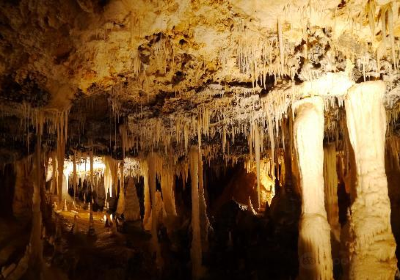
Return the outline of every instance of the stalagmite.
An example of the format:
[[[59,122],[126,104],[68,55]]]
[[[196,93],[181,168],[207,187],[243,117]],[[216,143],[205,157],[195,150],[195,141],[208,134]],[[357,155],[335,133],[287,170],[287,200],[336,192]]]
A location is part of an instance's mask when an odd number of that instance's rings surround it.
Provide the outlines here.
[[[299,272],[299,279],[333,279],[333,268],[331,252],[330,231],[324,204],[323,152],[324,124],[324,106],[321,97],[313,97],[300,101],[296,104],[297,110],[297,114],[294,125],[294,135],[300,172],[300,181],[302,192],[302,213],[300,221],[299,238],[299,259],[300,263]]]
[[[384,149],[385,142],[386,122],[385,110],[383,106],[382,97],[385,91],[385,83],[378,81],[373,81],[353,86],[349,91],[345,101],[346,112],[350,141],[355,154],[357,178],[356,191],[356,197],[351,207],[350,228],[351,241],[349,246],[350,256],[350,279],[394,279],[397,261],[395,255],[396,244],[392,232],[390,221],[390,203],[388,195],[387,177],[385,172]]]
[[[192,209],[192,224],[191,222],[192,230],[191,255],[192,269],[192,279],[199,279],[202,274],[202,254],[201,243],[200,220],[199,193],[198,186],[198,162],[199,156],[198,147],[193,146],[190,151],[190,165],[191,187]]]
[[[124,211],[124,216],[126,221],[135,221],[140,219],[140,206],[133,177],[129,177],[128,182],[128,184],[126,190],[126,203]]]
[[[324,150],[324,172],[325,194],[325,203],[327,214],[328,221],[331,227],[332,232],[337,242],[340,242],[340,230],[339,217],[338,198],[337,191],[338,179],[336,169],[336,148],[334,143],[330,143]]]
[[[152,153],[149,157],[147,163],[148,161],[148,177],[150,193],[151,203],[152,207],[151,218],[151,242],[152,250],[156,255],[156,262],[158,267],[162,267],[162,259],[160,253],[160,248],[158,242],[157,229],[158,223],[156,207],[156,159],[156,155]]]

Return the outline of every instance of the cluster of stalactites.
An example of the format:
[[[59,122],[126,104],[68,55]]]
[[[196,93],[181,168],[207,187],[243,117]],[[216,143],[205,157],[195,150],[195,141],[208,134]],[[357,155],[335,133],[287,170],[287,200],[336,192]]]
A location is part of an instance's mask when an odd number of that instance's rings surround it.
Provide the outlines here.
[[[287,84],[269,92],[266,96],[260,98],[260,91],[243,88],[237,88],[235,94],[225,96],[222,87],[212,86],[203,92],[197,93],[198,96],[207,95],[211,92],[221,92],[221,98],[210,98],[209,102],[189,112],[177,111],[167,115],[163,115],[156,118],[139,120],[129,117],[128,125],[121,125],[119,129],[121,137],[123,154],[132,150],[138,153],[153,151],[167,155],[174,151],[175,162],[179,158],[188,154],[189,146],[196,142],[198,146],[204,150],[205,160],[210,161],[214,155],[222,154],[226,162],[236,162],[238,155],[232,152],[232,148],[236,142],[238,137],[246,137],[249,143],[250,159],[255,145],[255,127],[258,126],[260,140],[259,145],[262,151],[266,147],[270,147],[271,151],[270,156],[274,164],[275,150],[279,147],[285,147],[287,139],[286,131],[284,125],[285,121],[291,117],[290,111],[292,106],[296,101],[308,96],[319,95],[323,98],[325,110],[333,112],[331,121],[327,122],[326,131],[332,134],[338,125],[335,119],[338,115],[338,108],[342,107],[347,90],[354,84],[347,72],[329,74],[311,82],[306,82],[301,85]],[[207,153],[208,146],[212,146],[216,138],[221,140],[217,153]]]

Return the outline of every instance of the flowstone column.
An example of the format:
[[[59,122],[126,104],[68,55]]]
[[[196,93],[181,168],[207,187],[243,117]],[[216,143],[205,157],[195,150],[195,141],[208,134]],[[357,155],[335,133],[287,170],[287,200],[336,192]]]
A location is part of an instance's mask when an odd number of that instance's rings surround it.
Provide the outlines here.
[[[350,260],[349,279],[394,279],[397,261],[395,256],[396,244],[392,232],[390,221],[390,204],[388,193],[387,177],[385,171],[384,152],[386,125],[386,115],[382,100],[386,85],[380,81],[374,81],[355,85],[349,91],[345,101],[347,119],[350,141],[355,153],[357,179],[354,202],[351,207],[350,228],[350,242],[349,246]]]
[[[323,153],[324,123],[324,106],[321,97],[312,97],[304,100],[297,104],[296,117],[294,125],[294,131],[295,145],[297,152],[300,175],[300,182],[302,194],[302,213],[300,221],[299,238],[299,279],[305,279],[309,280],[314,279],[333,279],[333,269],[331,252],[330,231],[330,227],[327,221],[327,216],[324,203]]]

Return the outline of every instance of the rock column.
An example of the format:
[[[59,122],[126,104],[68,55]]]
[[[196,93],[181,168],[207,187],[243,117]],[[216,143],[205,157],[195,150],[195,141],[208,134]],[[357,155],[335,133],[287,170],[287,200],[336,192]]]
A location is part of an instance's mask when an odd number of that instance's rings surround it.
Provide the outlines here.
[[[296,117],[294,125],[294,131],[295,145],[297,152],[300,175],[300,183],[302,195],[302,213],[300,221],[299,238],[299,279],[305,279],[309,280],[314,279],[333,279],[333,269],[331,252],[330,229],[324,204],[323,149],[324,127],[324,108],[322,99],[319,97],[313,97],[301,101],[297,104]]]
[[[384,151],[386,127],[386,115],[382,100],[386,85],[380,81],[373,81],[355,85],[349,91],[345,101],[349,138],[355,154],[357,179],[354,202],[351,207],[350,228],[350,242],[349,246],[350,262],[349,279],[394,279],[397,267],[397,261],[395,256],[396,244],[392,232],[390,221],[390,203],[388,195],[388,186],[385,170]]]

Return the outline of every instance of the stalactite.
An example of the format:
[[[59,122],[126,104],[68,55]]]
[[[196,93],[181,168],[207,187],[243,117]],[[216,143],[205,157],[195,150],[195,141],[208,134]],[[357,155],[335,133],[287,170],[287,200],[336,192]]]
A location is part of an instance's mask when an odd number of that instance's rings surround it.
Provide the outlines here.
[[[313,97],[304,100],[297,104],[296,117],[294,127],[295,146],[297,151],[300,174],[300,181],[302,192],[302,213],[300,221],[299,238],[299,259],[300,263],[299,272],[299,279],[333,279],[333,267],[331,251],[330,232],[330,228],[328,223],[324,204],[323,151],[324,125],[324,115],[322,98],[318,97]]]
[[[192,224],[191,222],[192,230],[191,255],[192,269],[192,278],[197,279],[201,278],[202,274],[202,251],[201,242],[200,219],[199,192],[198,179],[199,173],[198,175],[199,167],[198,169],[199,153],[198,148],[193,146],[190,151],[190,165],[191,187],[192,209]]]
[[[385,171],[384,150],[386,126],[386,117],[382,99],[385,89],[385,83],[380,81],[362,83],[354,86],[350,89],[345,101],[348,131],[351,144],[354,150],[356,163],[357,181],[355,192],[356,196],[351,207],[350,226],[350,233],[351,237],[349,246],[350,258],[350,279],[395,279],[397,261],[395,255],[396,244],[392,232],[390,221],[390,204],[388,193],[387,177]]]
[[[275,173],[274,175],[275,163],[275,142],[273,129],[273,125],[271,117],[269,115],[267,116],[268,122],[268,130],[269,136],[271,143],[271,172],[270,177],[273,177],[274,179]]]
[[[105,166],[104,177],[104,181],[105,193],[109,192],[110,197],[117,193],[118,183],[118,161],[113,159],[109,156],[104,157]]]
[[[189,139],[189,130],[188,125],[186,122],[184,125],[184,138],[185,150],[188,151]]]
[[[197,129],[198,145],[200,150],[202,143],[201,139],[202,141],[201,134],[202,136],[201,131],[201,121],[198,120],[197,123]]]
[[[336,150],[335,143],[330,143],[324,150],[324,173],[325,195],[325,203],[327,214],[328,221],[331,227],[332,232],[337,242],[340,242],[340,231],[339,216],[338,199],[337,190],[338,182],[338,178],[336,170]]]

